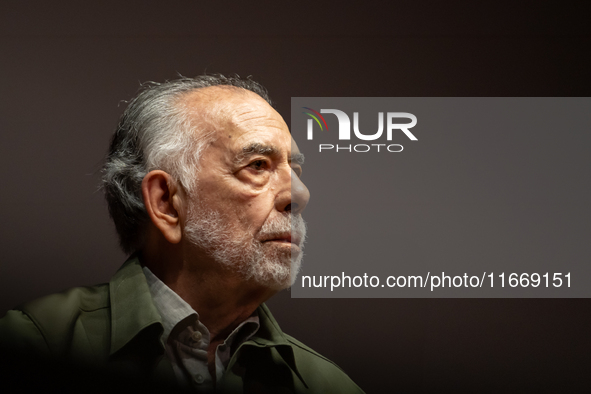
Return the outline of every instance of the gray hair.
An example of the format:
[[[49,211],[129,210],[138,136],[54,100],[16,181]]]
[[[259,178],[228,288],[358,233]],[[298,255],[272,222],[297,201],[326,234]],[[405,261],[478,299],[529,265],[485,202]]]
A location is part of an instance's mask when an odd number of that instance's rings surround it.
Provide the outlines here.
[[[122,249],[127,253],[131,253],[141,248],[144,243],[146,225],[149,220],[143,201],[141,187],[143,179],[148,172],[159,169],[167,172],[189,192],[194,189],[199,160],[204,149],[213,139],[214,130],[202,130],[195,132],[200,126],[195,124],[188,109],[179,104],[180,98],[187,93],[208,87],[217,86],[252,91],[271,103],[265,88],[249,78],[243,79],[237,76],[229,77],[218,75],[204,75],[193,78],[182,77],[178,79],[161,83],[149,82],[142,85],[138,94],[129,103],[121,117],[117,128],[111,140],[109,151],[102,172],[102,185],[108,205],[109,213],[114,222]]]

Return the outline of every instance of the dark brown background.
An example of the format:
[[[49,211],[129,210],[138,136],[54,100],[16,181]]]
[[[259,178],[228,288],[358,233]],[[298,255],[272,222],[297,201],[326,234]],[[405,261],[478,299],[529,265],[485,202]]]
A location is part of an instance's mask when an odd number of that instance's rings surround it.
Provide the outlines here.
[[[191,76],[204,71],[250,75],[265,85],[288,123],[291,96],[590,96],[589,15],[582,2],[472,2],[419,3],[415,1],[327,3],[295,2],[279,7],[273,2],[186,1],[158,2],[37,2],[4,1],[0,6],[0,216],[0,314],[23,301],[70,287],[107,281],[123,260],[98,187],[100,166],[110,135],[124,106],[118,102],[133,97],[140,81],[172,79],[179,73]],[[367,392],[437,392],[447,390],[504,392],[559,391],[587,386],[591,350],[589,300],[499,300],[455,299],[439,300],[391,299],[291,300],[287,291],[268,302],[284,330],[336,362]]]

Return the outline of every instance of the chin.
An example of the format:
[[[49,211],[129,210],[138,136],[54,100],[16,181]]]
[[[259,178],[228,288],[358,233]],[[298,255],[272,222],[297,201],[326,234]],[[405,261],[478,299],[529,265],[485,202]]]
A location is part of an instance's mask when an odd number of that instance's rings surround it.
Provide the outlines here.
[[[298,252],[292,254],[292,250],[278,250],[274,248],[272,250],[268,250],[264,257],[250,266],[248,278],[266,287],[279,291],[291,287],[295,281],[300,269],[302,254],[300,249],[296,247]]]

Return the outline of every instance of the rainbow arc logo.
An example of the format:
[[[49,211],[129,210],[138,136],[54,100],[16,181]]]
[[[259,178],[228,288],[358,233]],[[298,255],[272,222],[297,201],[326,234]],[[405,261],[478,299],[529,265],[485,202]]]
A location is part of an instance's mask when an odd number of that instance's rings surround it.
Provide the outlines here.
[[[318,117],[321,119],[325,126],[327,131],[328,131],[328,127],[326,122],[323,116],[318,112],[308,107],[301,107],[303,108],[313,112],[315,114],[313,114],[309,112],[301,112],[308,115],[315,120],[318,125],[320,126],[322,132],[324,129],[322,125],[322,124],[318,118]],[[317,116],[313,115],[316,114]]]

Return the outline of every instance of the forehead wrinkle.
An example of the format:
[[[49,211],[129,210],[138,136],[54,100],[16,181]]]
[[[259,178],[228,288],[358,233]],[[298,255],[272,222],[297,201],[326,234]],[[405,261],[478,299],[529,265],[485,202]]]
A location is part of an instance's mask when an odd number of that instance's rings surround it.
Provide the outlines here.
[[[236,124],[239,118],[246,114],[260,112],[257,108],[251,109],[252,105],[248,101],[254,99],[259,100],[266,104],[266,101],[256,94],[244,89],[232,86],[221,85],[203,88],[181,94],[178,99],[177,104],[183,107],[191,116],[194,120],[217,130],[223,130]],[[242,112],[245,108],[249,109],[245,112]]]
[[[215,86],[201,89],[189,95],[188,100],[194,109],[193,114],[202,121],[218,131],[224,131],[228,129],[248,129],[255,130],[259,127],[269,127],[279,129],[285,129],[285,123],[281,117],[263,98],[252,92],[239,88],[226,86],[222,87]]]
[[[259,125],[278,128],[283,128],[284,124],[283,118],[265,101],[259,98],[254,102],[243,102],[235,107],[233,123],[236,125],[243,124],[247,124],[255,122]]]
[[[283,124],[280,120],[270,116],[266,113],[262,113],[259,111],[254,110],[247,113],[243,113],[238,115],[233,119],[232,123],[236,126],[243,126],[256,128],[261,127],[270,127],[278,129],[283,129]]]

